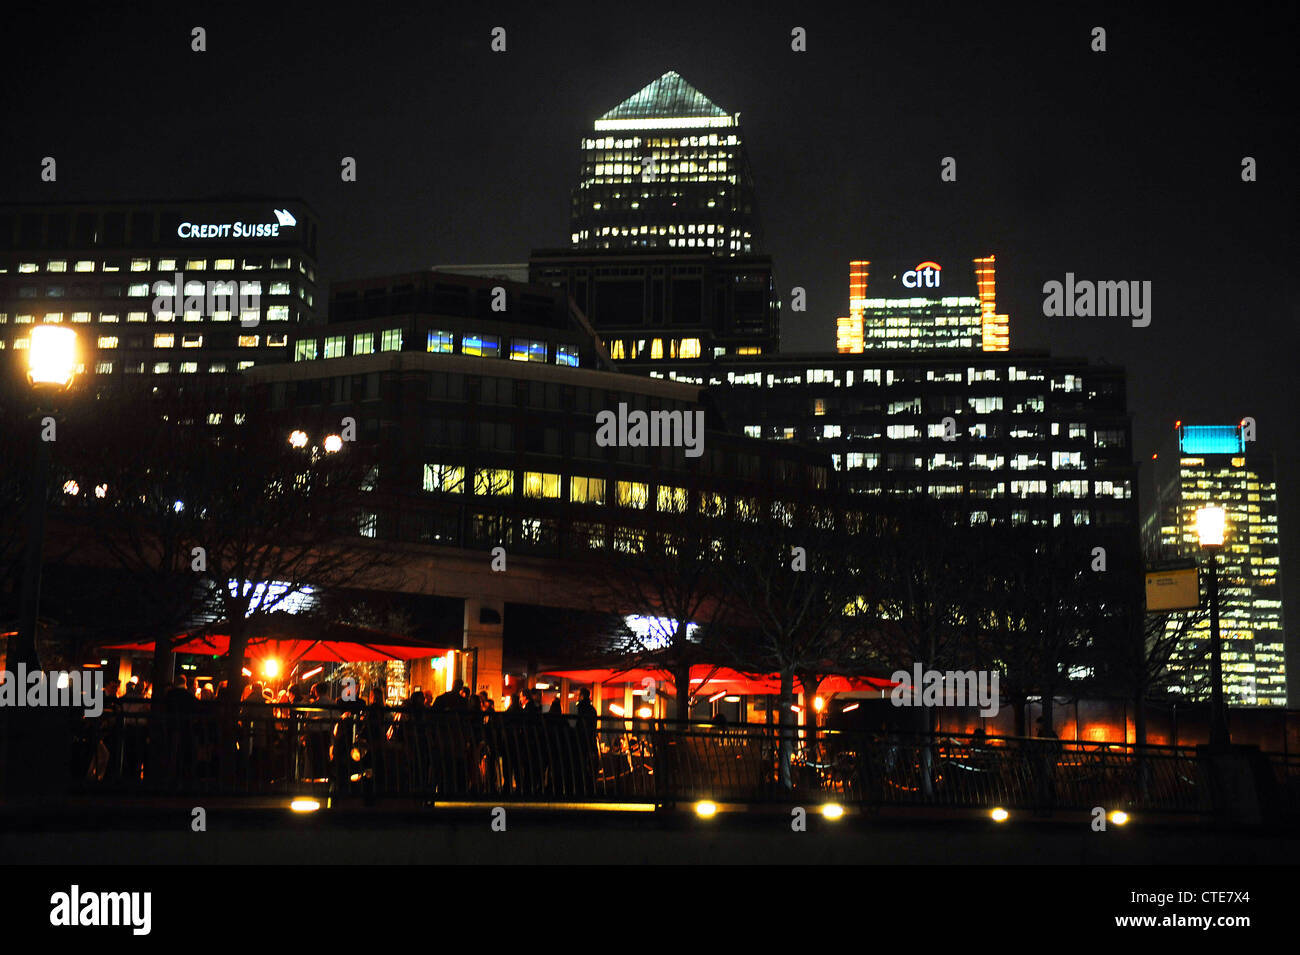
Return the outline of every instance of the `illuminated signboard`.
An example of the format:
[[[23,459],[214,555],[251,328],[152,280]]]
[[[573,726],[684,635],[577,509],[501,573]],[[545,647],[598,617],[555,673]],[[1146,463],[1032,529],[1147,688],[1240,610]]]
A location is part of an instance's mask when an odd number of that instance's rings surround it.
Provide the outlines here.
[[[1241,454],[1244,450],[1241,432],[1236,426],[1199,426],[1187,425],[1181,427],[1179,433],[1180,451],[1185,454]]]
[[[918,264],[914,269],[904,272],[901,279],[903,286],[911,289],[922,288],[938,288],[940,284],[940,279],[942,267],[937,263],[932,261],[925,261]]]
[[[174,231],[175,236],[184,240],[207,239],[285,239],[298,224],[296,217],[288,209],[271,209],[269,215],[260,213],[248,216],[199,221],[184,220],[176,223]]]
[[[1198,571],[1196,566],[1165,570],[1154,570],[1146,572],[1146,608],[1149,612],[1194,609],[1200,606]]]

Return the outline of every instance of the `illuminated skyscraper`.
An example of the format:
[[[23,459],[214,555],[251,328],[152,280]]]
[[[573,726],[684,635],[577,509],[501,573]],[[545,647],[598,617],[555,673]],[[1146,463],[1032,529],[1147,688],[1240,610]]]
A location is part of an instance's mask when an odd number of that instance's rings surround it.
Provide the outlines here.
[[[580,178],[572,197],[571,242],[579,249],[652,249],[737,255],[761,251],[761,235],[751,175],[739,124],[739,113],[728,114],[671,70],[597,119],[591,134],[583,139]]]
[[[850,315],[837,319],[837,350],[844,354],[879,349],[918,350],[951,349],[1009,351],[1008,316],[996,311],[995,255],[972,259],[973,268],[947,267],[932,260],[854,261],[850,263]]]
[[[1175,430],[1177,441],[1153,458],[1154,496],[1144,522],[1144,537],[1149,555],[1157,558],[1202,557],[1196,531],[1196,510],[1211,504],[1226,509],[1227,531],[1219,562],[1219,592],[1225,692],[1231,704],[1285,706],[1287,701],[1278,526],[1277,492],[1272,457],[1248,450],[1243,426],[1195,426],[1178,423]],[[1206,696],[1209,665],[1204,653],[1211,637],[1207,617],[1179,647],[1170,662],[1171,671],[1180,678],[1182,692]],[[1207,583],[1202,572],[1202,590]]]

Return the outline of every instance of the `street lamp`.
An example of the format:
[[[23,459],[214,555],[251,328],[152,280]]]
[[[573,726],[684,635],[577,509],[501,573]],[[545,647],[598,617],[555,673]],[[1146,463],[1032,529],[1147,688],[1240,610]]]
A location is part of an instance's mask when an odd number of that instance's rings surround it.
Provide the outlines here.
[[[1209,589],[1211,620],[1211,711],[1210,742],[1212,746],[1226,746],[1230,741],[1226,708],[1223,691],[1221,644],[1218,601],[1217,566],[1217,554],[1225,539],[1226,515],[1224,508],[1217,506],[1206,506],[1196,510],[1196,528],[1200,546],[1209,554]]]
[[[34,456],[28,504],[26,545],[18,627],[9,656],[9,669],[17,663],[26,664],[29,670],[39,669],[36,640],[45,524],[45,500],[48,489],[52,439],[47,441],[42,424],[37,437],[37,450]],[[77,335],[73,329],[58,325],[39,325],[31,330],[28,352],[28,379],[37,397],[38,421],[47,404],[71,385],[78,369]]]

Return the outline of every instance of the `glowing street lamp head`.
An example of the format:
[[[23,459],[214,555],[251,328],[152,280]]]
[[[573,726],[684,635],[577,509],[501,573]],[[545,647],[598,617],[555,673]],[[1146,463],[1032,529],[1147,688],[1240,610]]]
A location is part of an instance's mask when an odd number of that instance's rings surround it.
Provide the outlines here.
[[[342,438],[338,435],[329,435],[324,440],[323,446],[326,452],[331,453],[340,451],[342,447]]]
[[[268,677],[273,679],[279,675],[280,671],[280,664],[278,660],[274,658],[269,658],[264,661],[263,668],[264,674]]]
[[[1196,526],[1200,547],[1213,547],[1222,546],[1224,542],[1226,521],[1226,513],[1224,508],[1217,506],[1207,506],[1196,510]]]
[[[308,439],[307,434],[301,430],[294,430],[290,435],[288,440],[291,446],[295,448],[302,448],[306,446]]]
[[[56,325],[40,325],[33,328],[30,335],[28,379],[34,385],[46,385],[67,388],[75,377],[77,366],[77,334],[72,328]]]

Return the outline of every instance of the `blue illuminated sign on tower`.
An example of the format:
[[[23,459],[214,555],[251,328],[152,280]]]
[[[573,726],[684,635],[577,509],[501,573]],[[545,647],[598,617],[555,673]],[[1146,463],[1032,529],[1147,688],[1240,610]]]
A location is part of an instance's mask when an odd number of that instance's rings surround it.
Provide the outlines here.
[[[1189,425],[1180,427],[1179,436],[1179,444],[1180,452],[1186,454],[1241,454],[1245,451],[1240,430],[1237,426],[1198,426]]]

